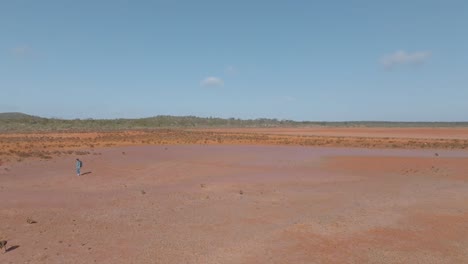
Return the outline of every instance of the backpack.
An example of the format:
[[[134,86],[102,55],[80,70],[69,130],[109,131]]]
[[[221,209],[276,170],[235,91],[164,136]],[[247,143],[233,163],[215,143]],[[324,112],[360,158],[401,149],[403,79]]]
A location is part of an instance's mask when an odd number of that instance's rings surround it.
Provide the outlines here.
[[[80,160],[79,162],[80,168],[83,167],[83,162]]]

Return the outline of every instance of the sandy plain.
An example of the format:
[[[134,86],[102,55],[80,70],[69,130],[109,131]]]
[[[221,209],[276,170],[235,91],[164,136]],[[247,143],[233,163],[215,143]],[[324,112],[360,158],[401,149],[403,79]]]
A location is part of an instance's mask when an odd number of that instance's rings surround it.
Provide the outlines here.
[[[313,135],[289,135],[251,131],[179,131],[166,130],[157,132],[148,131],[39,134],[5,134],[0,136],[3,153],[0,169],[0,240],[8,239],[8,251],[0,256],[0,263],[468,263],[468,154],[463,130],[455,138],[454,133],[424,131],[426,137],[388,134],[383,136],[349,134]],[[74,160],[77,156],[84,161],[83,176],[74,175]],[[332,141],[329,145],[301,143]],[[410,141],[416,144],[397,146]],[[445,143],[435,149],[433,144]],[[382,142],[374,146],[367,142]],[[28,223],[28,218],[37,223]]]

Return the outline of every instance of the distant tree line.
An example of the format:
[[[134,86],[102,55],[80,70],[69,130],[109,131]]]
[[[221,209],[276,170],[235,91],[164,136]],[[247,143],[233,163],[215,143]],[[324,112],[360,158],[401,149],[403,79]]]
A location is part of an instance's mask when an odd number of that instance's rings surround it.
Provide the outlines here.
[[[20,113],[0,113],[0,132],[31,131],[104,131],[136,129],[175,128],[210,128],[214,127],[225,128],[237,128],[288,127],[315,127],[319,126],[328,127],[468,127],[468,122],[392,122],[374,121],[330,122],[302,121],[283,120],[262,118],[256,119],[245,119],[230,118],[226,119],[222,118],[210,117],[205,118],[193,116],[170,116],[164,115],[146,118],[130,119],[68,119],[46,118],[32,116]]]

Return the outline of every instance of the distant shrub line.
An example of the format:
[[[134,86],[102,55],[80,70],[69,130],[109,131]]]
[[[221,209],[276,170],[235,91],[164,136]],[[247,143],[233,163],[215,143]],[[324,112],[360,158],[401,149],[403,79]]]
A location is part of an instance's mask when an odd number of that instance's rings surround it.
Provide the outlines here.
[[[206,118],[191,116],[159,116],[147,118],[133,119],[78,119],[70,120],[66,119],[44,118],[24,115],[24,116],[9,118],[0,118],[0,132],[57,131],[109,131],[135,129],[176,128],[208,128],[213,127],[226,128],[269,127],[310,127],[314,126],[335,127],[468,127],[468,122],[393,122],[371,121],[332,122],[297,121],[287,120],[269,119],[265,118],[244,120],[233,118],[226,119],[210,117]]]

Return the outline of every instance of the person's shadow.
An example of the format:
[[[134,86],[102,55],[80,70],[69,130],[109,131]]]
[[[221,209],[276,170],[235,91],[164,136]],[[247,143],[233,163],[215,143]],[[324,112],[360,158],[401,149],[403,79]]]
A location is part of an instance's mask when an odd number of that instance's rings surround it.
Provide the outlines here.
[[[7,251],[5,251],[6,253],[14,250],[20,247],[19,245],[16,245],[12,246],[5,250]]]
[[[83,175],[91,174],[93,172],[89,171],[87,172],[85,172],[80,175],[84,176]]]

